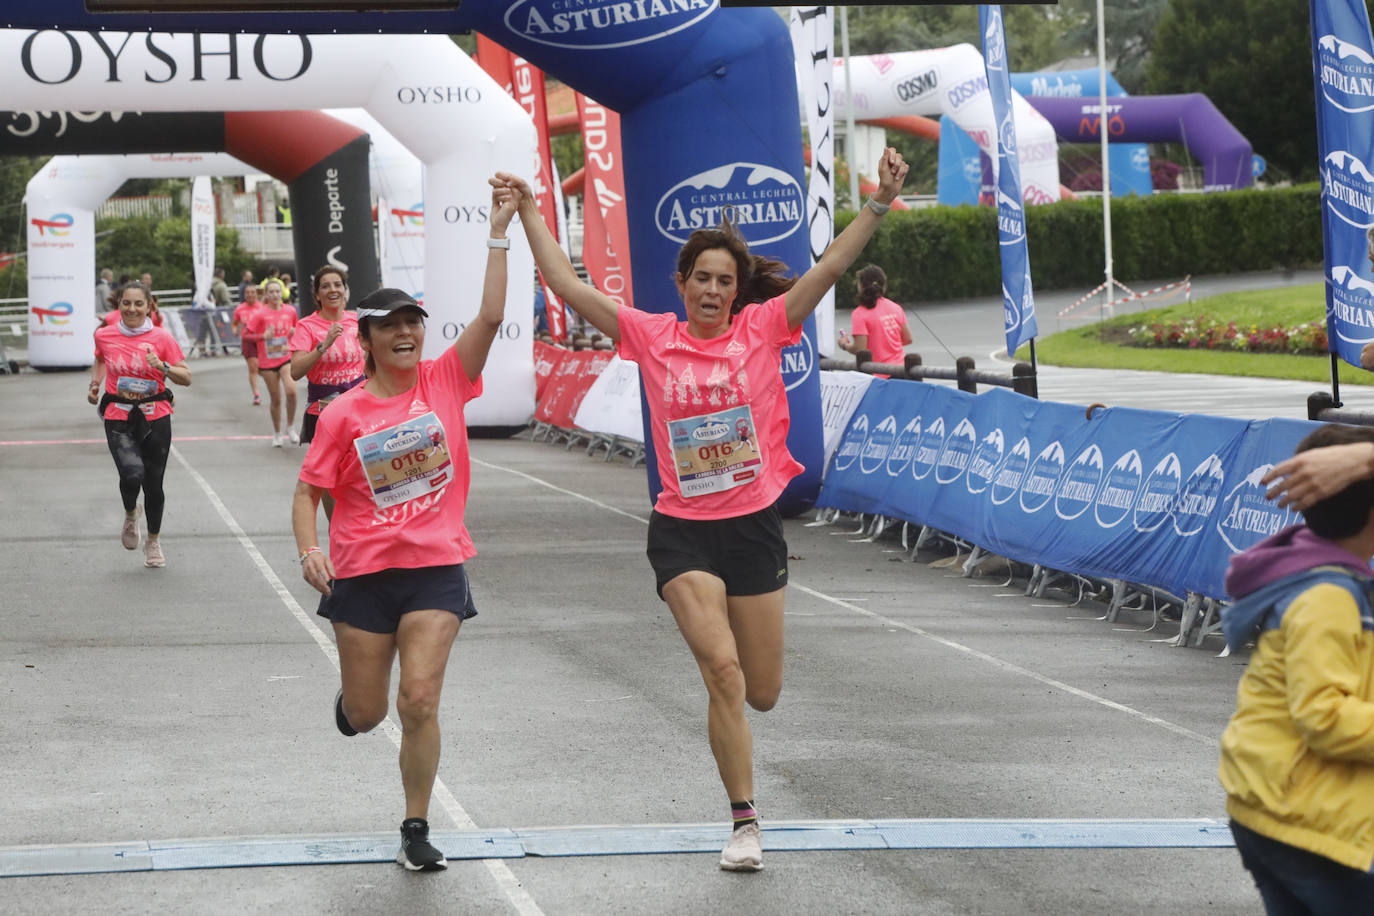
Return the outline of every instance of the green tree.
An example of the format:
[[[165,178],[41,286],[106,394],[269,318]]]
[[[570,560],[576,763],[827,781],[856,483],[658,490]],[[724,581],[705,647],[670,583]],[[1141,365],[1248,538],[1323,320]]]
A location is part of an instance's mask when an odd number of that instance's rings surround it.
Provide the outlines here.
[[[1286,0],[1172,0],[1158,23],[1152,56],[1146,71],[1146,90],[1153,94],[1202,92],[1251,143],[1256,152],[1267,158],[1272,176],[1311,180],[1317,170],[1317,147],[1310,30],[1307,4]]]
[[[152,274],[157,289],[191,288],[193,281],[189,216],[162,217],[139,217],[99,220],[97,226],[97,262],[112,269],[118,279],[122,274],[135,277],[146,271]],[[257,268],[254,258],[240,249],[237,230],[226,226],[216,226],[215,264],[225,268],[227,276],[236,277],[242,270]]]

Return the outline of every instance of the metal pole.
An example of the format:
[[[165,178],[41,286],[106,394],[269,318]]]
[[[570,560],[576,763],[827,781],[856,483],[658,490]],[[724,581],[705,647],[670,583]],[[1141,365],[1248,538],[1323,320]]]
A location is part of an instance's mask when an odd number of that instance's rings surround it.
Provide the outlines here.
[[[1115,283],[1113,275],[1111,218],[1110,207],[1111,193],[1108,145],[1108,118],[1107,107],[1104,9],[1104,0],[1097,0],[1097,45],[1099,76],[1099,120],[1104,238],[1104,268],[1106,285],[1104,289],[1103,312],[1109,316],[1112,310],[1109,304],[1113,296]]]
[[[1338,369],[1339,365],[1339,356],[1334,351],[1330,355],[1330,364],[1331,392],[1332,406],[1337,407],[1343,406],[1340,397]]]
[[[845,87],[846,104],[845,108],[847,139],[846,157],[849,167],[849,185],[852,208],[857,211],[862,203],[859,195],[858,168],[856,153],[857,142],[851,79],[849,33],[847,19],[847,6],[839,6],[841,33],[841,50],[844,61]]]

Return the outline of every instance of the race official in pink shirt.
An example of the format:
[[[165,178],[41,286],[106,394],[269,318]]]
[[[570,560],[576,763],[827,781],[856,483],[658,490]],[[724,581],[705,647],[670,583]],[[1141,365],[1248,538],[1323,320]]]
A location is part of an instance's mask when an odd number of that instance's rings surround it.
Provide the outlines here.
[[[171,445],[172,394],[166,383],[190,386],[192,376],[180,347],[168,331],[152,323],[153,300],[149,289],[137,280],[122,287],[119,294],[119,322],[99,328],[95,333],[95,360],[86,398],[99,406],[110,450],[119,475],[119,487],[125,514],[121,529],[121,545],[131,551],[139,545],[138,499],[141,491],[148,530],[144,545],[145,567],[164,568],[166,558],[159,540],[165,505],[163,479]]]
[[[392,662],[399,655],[399,684],[395,703],[402,730],[400,765],[406,805],[397,862],[412,871],[445,869],[445,856],[428,841],[427,813],[441,751],[437,710],[449,655],[462,621],[476,614],[464,565],[475,552],[463,520],[471,475],[463,407],[482,392],[481,373],[505,314],[507,233],[518,199],[509,189],[493,190],[488,258],[480,308],[453,345],[436,360],[422,361],[427,312],[402,290],[381,288],[357,303],[359,339],[366,356],[368,381],[339,395],[321,414],[299,475],[292,507],[293,528],[304,578],[323,595],[318,613],[332,621],[338,647],[342,685],[334,704],[335,725],[345,736],[371,730],[387,716]],[[337,501],[330,523],[328,552],[320,546],[317,531],[318,507],[326,491]]]
[[[908,164],[890,147],[878,162],[879,189],[812,268],[798,278],[783,277],[784,264],[752,255],[732,224],[692,233],[679,254],[675,277],[687,320],[625,308],[581,279],[542,221],[526,179],[499,171],[490,183],[517,192],[521,221],[541,273],[554,292],[618,345],[620,355],[640,365],[662,489],[650,521],[647,550],[658,588],[696,660],[709,695],[708,726],[710,744],[731,808],[733,830],[718,864],[727,871],[757,871],[762,867],[760,828],[753,801],[752,741],[744,704],[766,711],[776,703],[782,687],[783,598],[787,575],[787,550],[776,500],[789,480],[802,470],[784,443],[790,419],[780,368],[782,348],[799,340],[803,323],[868,242],[902,186]]]

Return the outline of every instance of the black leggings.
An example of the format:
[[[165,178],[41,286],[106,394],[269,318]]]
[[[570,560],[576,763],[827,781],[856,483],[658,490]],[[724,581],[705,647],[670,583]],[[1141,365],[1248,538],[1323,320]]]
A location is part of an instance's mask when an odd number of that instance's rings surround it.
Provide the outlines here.
[[[134,420],[104,420],[108,445],[119,473],[121,496],[126,513],[136,509],[139,492],[143,492],[148,534],[159,534],[165,503],[163,481],[171,444],[171,416],[166,416],[152,421]]]

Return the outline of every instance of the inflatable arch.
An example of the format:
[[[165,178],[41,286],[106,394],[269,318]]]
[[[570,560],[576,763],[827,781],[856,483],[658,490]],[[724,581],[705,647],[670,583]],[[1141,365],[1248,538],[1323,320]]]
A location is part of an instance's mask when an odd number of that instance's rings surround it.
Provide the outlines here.
[[[377,266],[369,219],[344,218],[344,214],[369,212],[367,183],[368,137],[363,131],[340,120],[314,112],[208,113],[152,113],[94,112],[85,114],[12,112],[8,129],[0,133],[0,151],[25,153],[56,152],[100,160],[91,170],[114,184],[97,197],[73,165],[61,172],[72,181],[70,197],[63,182],[41,172],[25,199],[29,209],[28,244],[45,255],[28,263],[31,301],[50,309],[57,303],[85,302],[94,272],[94,209],[121,184],[121,167],[147,168],[143,160],[86,153],[162,153],[167,161],[204,152],[226,151],[257,171],[265,171],[287,182],[301,202],[301,219],[292,222],[299,267],[306,271],[328,260],[350,269],[364,290],[376,286]],[[30,313],[30,360],[39,367],[89,365],[89,349],[75,342],[94,329],[85,310],[78,310],[70,319],[73,336],[56,336]],[[291,138],[268,149],[257,140],[264,134]],[[320,187],[336,189],[322,196]]]
[[[489,191],[484,178],[497,169],[533,162],[536,135],[523,110],[445,36],[329,36],[40,31],[0,33],[0,83],[7,87],[7,104],[18,110],[53,111],[69,110],[78,99],[83,108],[150,111],[364,108],[425,163],[425,201],[442,217],[426,225],[427,307],[432,316],[426,356],[433,356],[454,339],[478,304],[474,290],[485,267]],[[507,320],[488,364],[487,391],[468,411],[469,422],[478,426],[523,425],[533,408],[532,289],[512,282],[507,299]],[[512,249],[510,275],[518,277],[534,268],[527,246]],[[327,212],[339,176],[324,174],[317,188]],[[359,215],[370,225],[370,204],[363,204]]]
[[[997,133],[982,55],[973,45],[962,44],[940,49],[852,57],[850,64],[855,119],[866,121],[908,115],[945,115],[943,120],[959,127],[988,158],[989,167],[995,170]],[[1013,107],[1020,159],[1023,198],[1027,203],[1050,203],[1060,198],[1057,149],[1053,128],[1019,93],[1013,92]],[[844,79],[838,72],[835,79],[837,104],[842,109],[845,104]],[[946,142],[941,132],[942,171]],[[834,62],[837,68],[844,67],[842,57]],[[997,184],[993,170],[990,186]]]
[[[436,180],[436,164],[470,162],[455,174],[487,173],[498,167],[533,170],[533,129],[524,118],[528,151],[490,145],[500,118],[483,116],[479,130],[458,126],[456,116],[496,102],[490,81],[453,66],[446,77],[430,78],[427,62],[442,46],[462,57],[446,38],[398,37],[353,39],[342,33],[477,30],[620,115],[635,306],[682,313],[671,274],[677,251],[688,231],[717,221],[727,205],[742,219],[741,229],[757,251],[793,265],[809,264],[798,104],[789,31],[779,15],[768,9],[720,9],[717,0],[590,1],[572,8],[563,0],[488,0],[441,13],[396,12],[378,16],[349,12],[140,13],[140,25],[161,31],[128,37],[125,17],[87,12],[82,0],[21,0],[6,5],[1,20],[42,32],[14,32],[0,60],[0,79],[16,98],[11,107],[56,110],[72,107],[70,97],[91,108],[185,109],[189,104],[171,98],[193,92],[204,107],[299,108],[362,104],[426,163],[426,305],[464,288],[456,279],[480,275],[480,225],[463,235],[467,219],[484,220],[476,181]],[[792,408],[789,447],[806,468],[779,503],[791,515],[810,507],[819,488],[823,456],[814,321],[808,321],[803,344],[784,353],[784,375]],[[493,358],[489,368],[516,360],[532,405],[533,377],[526,322],[521,353]],[[656,464],[649,460],[650,493],[657,491]],[[397,119],[408,109],[420,117],[404,126]],[[255,92],[271,93],[273,105],[255,100]],[[512,300],[507,314],[529,315]],[[289,30],[330,36],[275,35]]]
[[[1228,190],[1249,187],[1253,181],[1251,145],[1204,94],[1195,93],[1178,95],[1106,97],[1109,142],[1180,142],[1204,164],[1204,191]],[[1058,136],[1072,142],[1098,142],[1101,119],[1099,99],[1083,99],[1036,97],[1030,101],[1054,126]]]
[[[950,119],[942,119],[940,126],[937,201],[947,205],[973,204],[993,192],[990,163],[974,141]],[[1098,94],[1098,69],[1090,69],[1045,73],[1012,73],[1012,87],[1034,107],[1036,97],[1071,98],[1090,103]],[[1148,195],[1154,193],[1147,145],[1140,143],[1120,143],[1109,146],[1108,161],[1113,196]],[[1110,95],[1125,95],[1124,91],[1109,72],[1106,77]],[[1060,134],[1059,139],[1069,141],[1068,137]]]

